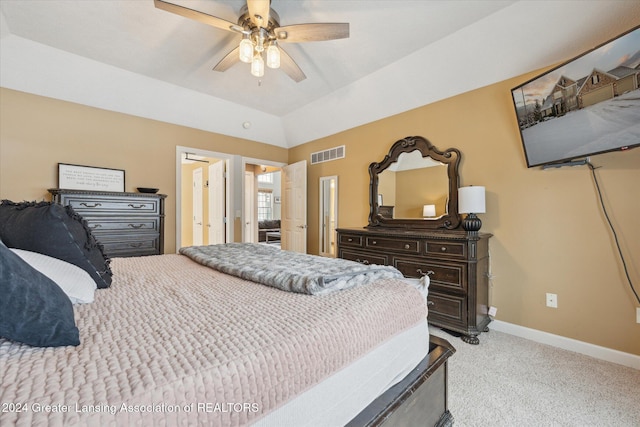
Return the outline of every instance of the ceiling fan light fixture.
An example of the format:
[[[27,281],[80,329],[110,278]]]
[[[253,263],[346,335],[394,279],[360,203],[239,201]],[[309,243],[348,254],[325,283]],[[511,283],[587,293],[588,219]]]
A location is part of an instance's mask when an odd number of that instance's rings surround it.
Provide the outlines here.
[[[267,65],[269,68],[276,69],[280,67],[280,51],[278,47],[275,41],[269,45],[267,49]]]
[[[261,54],[257,53],[255,54],[251,63],[251,74],[256,77],[262,77],[264,74],[264,61]]]
[[[239,47],[239,58],[241,62],[247,63],[251,63],[253,59],[253,44],[249,38],[246,35],[241,41]]]
[[[173,3],[172,0],[154,0],[154,6],[158,9],[200,22],[216,28],[243,35],[239,45],[228,53],[213,67],[214,71],[224,72],[238,62],[250,63],[251,73],[255,76],[262,77],[264,73],[264,66],[265,58],[269,68],[280,68],[296,83],[307,78],[294,59],[278,47],[277,42],[299,43],[349,38],[349,23],[313,23],[288,25],[281,28],[279,15],[270,6],[272,0],[245,0],[245,4],[240,9],[240,15],[236,23],[215,16]],[[267,50],[266,58],[261,57],[263,50]]]

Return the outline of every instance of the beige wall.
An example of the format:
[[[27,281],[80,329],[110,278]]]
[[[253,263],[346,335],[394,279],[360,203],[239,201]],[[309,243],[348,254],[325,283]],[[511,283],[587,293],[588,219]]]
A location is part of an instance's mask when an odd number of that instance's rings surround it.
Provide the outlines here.
[[[483,231],[494,233],[490,245],[492,276],[489,302],[498,308],[497,319],[614,349],[640,355],[640,325],[635,322],[635,302],[616,252],[614,241],[602,213],[589,168],[580,167],[545,170],[526,167],[509,90],[530,78],[531,74],[467,93],[290,149],[289,163],[310,158],[310,153],[345,144],[347,158],[308,166],[309,253],[317,253],[318,217],[318,180],[320,176],[339,175],[339,227],[360,227],[366,225],[368,216],[368,164],[382,160],[394,142],[406,136],[419,135],[429,139],[440,151],[454,146],[462,151],[460,170],[461,186],[484,185],[487,190],[487,213],[482,215]],[[640,148],[628,151],[593,156],[607,208],[618,233],[632,279],[638,288],[640,284],[640,228],[637,223],[637,215],[640,210]],[[557,293],[559,309],[545,307],[546,292]]]
[[[634,300],[600,208],[591,175],[586,167],[546,170],[526,168],[509,90],[532,75],[493,85],[287,150],[277,147],[8,90],[0,91],[0,198],[18,200],[47,198],[46,188],[56,187],[56,164],[62,162],[125,169],[128,192],[138,186],[159,187],[167,196],[166,252],[175,251],[175,146],[179,145],[282,162],[309,159],[312,152],[346,144],[347,158],[308,167],[308,247],[310,253],[318,253],[318,181],[320,176],[339,176],[339,226],[364,226],[368,215],[368,164],[381,160],[395,141],[409,135],[423,135],[441,150],[454,146],[462,151],[461,185],[484,185],[487,189],[487,213],[482,215],[483,231],[494,233],[490,246],[492,271],[491,304],[498,308],[497,319],[634,354],[640,354],[640,325],[636,324]],[[604,193],[604,199],[620,239],[633,282],[640,283],[640,229],[635,218],[640,209],[637,185],[640,181],[640,149],[600,155],[593,157]],[[559,309],[545,308],[545,292],[558,293]]]
[[[166,200],[165,253],[175,252],[176,190],[176,146],[181,146],[269,160],[276,162],[287,162],[287,150],[279,147],[113,112],[1,88],[0,93],[0,198],[14,200],[49,200],[47,189],[57,187],[57,162],[120,169],[124,169],[126,174],[126,191],[135,191],[136,187],[149,187],[160,188],[160,193],[169,195]],[[236,234],[240,222],[236,219]]]

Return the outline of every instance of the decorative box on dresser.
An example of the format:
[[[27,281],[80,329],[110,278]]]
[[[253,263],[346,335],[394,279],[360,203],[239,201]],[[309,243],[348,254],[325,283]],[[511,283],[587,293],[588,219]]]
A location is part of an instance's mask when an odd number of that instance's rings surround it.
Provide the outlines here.
[[[106,192],[60,189],[48,189],[53,201],[63,205],[69,205],[86,220],[95,237],[104,247],[105,254],[109,257],[129,257],[162,254],[164,250],[164,201],[167,196],[162,194]]]
[[[436,230],[416,230],[361,228],[338,228],[338,257],[368,264],[391,265],[401,271],[405,277],[416,278],[428,275],[430,279],[428,302],[429,313],[428,318],[430,324],[461,333],[464,341],[473,344],[479,344],[478,334],[486,330],[490,320],[488,313],[488,270],[489,264],[488,241],[492,234],[482,233],[474,235],[462,231]]]

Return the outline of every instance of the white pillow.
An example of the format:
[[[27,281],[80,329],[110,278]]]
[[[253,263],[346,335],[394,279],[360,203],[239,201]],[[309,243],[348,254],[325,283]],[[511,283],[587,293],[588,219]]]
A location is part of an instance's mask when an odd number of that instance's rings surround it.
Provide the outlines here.
[[[58,285],[67,295],[73,304],[82,303],[90,303],[94,301],[94,293],[97,287],[96,283],[86,271],[74,265],[64,261],[38,253],[24,250],[11,248],[12,251],[35,269],[46,276]]]

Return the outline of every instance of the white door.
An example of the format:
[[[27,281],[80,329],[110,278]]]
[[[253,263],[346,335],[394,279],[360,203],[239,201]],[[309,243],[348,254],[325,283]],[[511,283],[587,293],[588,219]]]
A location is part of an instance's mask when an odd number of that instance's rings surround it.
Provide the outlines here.
[[[208,244],[220,244],[225,243],[225,214],[226,210],[225,201],[225,160],[220,160],[208,166],[209,188],[208,186],[209,205],[208,214],[209,212],[208,225],[209,231]]]
[[[193,170],[193,236],[192,243],[194,246],[203,245],[203,178],[203,168],[198,168]]]
[[[281,231],[281,249],[304,253],[307,253],[307,162],[304,160],[293,164],[282,167],[282,208]]]
[[[256,201],[257,197],[254,172],[245,171],[245,182],[244,191],[245,189],[244,198],[245,202],[244,207],[245,208],[244,215],[244,234],[243,241],[249,243],[257,243],[258,239],[257,237],[258,231],[256,220]]]

